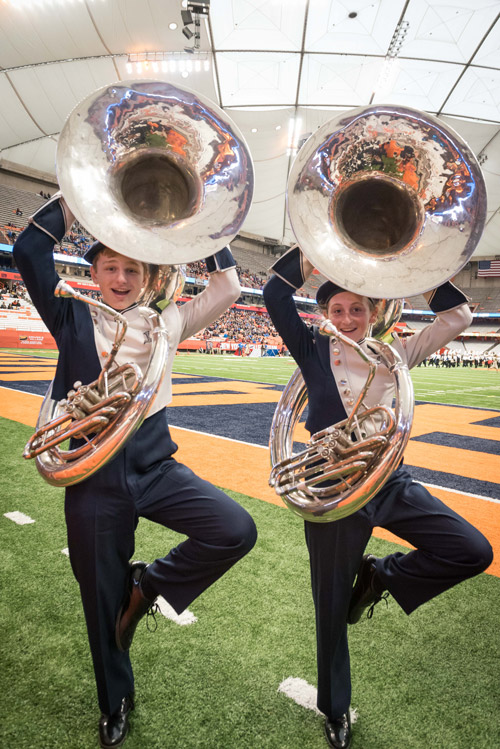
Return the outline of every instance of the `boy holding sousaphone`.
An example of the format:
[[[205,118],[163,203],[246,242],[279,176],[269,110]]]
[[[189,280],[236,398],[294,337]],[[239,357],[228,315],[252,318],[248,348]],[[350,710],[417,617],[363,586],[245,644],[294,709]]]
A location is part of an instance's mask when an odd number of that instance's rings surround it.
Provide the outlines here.
[[[241,506],[174,458],[177,446],[171,438],[165,407],[171,399],[172,364],[178,344],[218,318],[239,296],[240,287],[231,251],[226,247],[205,260],[210,277],[206,290],[181,307],[164,299],[157,310],[168,336],[168,355],[164,379],[153,387],[146,417],[134,434],[97,469],[66,482],[65,509],[71,565],[80,588],[93,661],[100,709],[99,738],[101,747],[120,747],[129,730],[129,715],[134,706],[134,681],[129,651],[137,624],[161,594],[178,614],[248,552],[257,540],[253,519]],[[138,302],[148,279],[150,266],[95,242],[84,257],[91,265],[91,277],[99,287],[106,307],[84,303],[82,299],[54,296],[59,280],[53,260],[53,245],[60,242],[73,223],[73,216],[61,194],[57,194],[35,213],[15,243],[14,258],[35,306],[58,344],[59,356],[52,396],[55,400],[65,399],[75,382],[97,383],[115,344],[116,316],[125,318],[128,328],[115,356],[117,366],[132,361],[145,371],[152,356],[152,332]],[[134,531],[141,516],[188,536],[162,558],[150,562],[129,562],[134,552]],[[78,746],[79,741],[76,735],[70,743]]]
[[[375,604],[390,594],[407,614],[447,589],[485,570],[492,562],[492,550],[488,541],[479,531],[413,480],[401,460],[371,499],[358,509],[337,519],[333,510],[329,521],[297,502],[293,509],[305,519],[305,534],[310,560],[311,581],[316,617],[318,685],[318,708],[325,716],[325,731],[328,744],[335,749],[347,749],[351,744],[351,680],[347,625],[357,623],[368,608],[371,616]],[[378,315],[378,301],[343,288],[331,281],[324,282],[317,291],[317,302],[324,317],[332,323],[339,335],[321,335],[318,326],[308,327],[298,314],[293,296],[306,281],[314,267],[296,245],[272,266],[273,274],[264,288],[264,297],[271,319],[301,371],[306,385],[309,410],[305,429],[317,436],[333,426],[345,423],[352,411],[367,380],[368,366],[364,356],[373,356],[367,336]],[[472,318],[465,295],[449,281],[425,295],[436,316],[435,321],[403,342],[394,335],[392,345],[409,369],[467,328]],[[394,552],[381,559],[363,553],[375,526],[386,528],[416,548],[408,553]],[[385,367],[379,367],[364,399],[367,408],[382,406],[390,408],[394,397],[394,387]],[[361,347],[363,356],[358,356],[351,342]],[[370,434],[360,433],[359,439],[369,438]],[[312,471],[322,459],[320,453]],[[363,422],[363,430],[372,428]]]

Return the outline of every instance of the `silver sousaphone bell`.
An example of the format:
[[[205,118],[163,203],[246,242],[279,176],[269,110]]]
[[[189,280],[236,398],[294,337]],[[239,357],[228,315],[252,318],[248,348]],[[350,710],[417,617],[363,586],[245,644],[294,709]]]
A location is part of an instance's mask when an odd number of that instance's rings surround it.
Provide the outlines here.
[[[378,298],[400,298],[417,295],[434,288],[453,277],[468,261],[481,237],[486,217],[486,190],[480,167],[473,153],[460,136],[433,116],[413,109],[388,106],[375,106],[350,111],[324,124],[301,148],[292,167],[288,182],[287,202],[290,221],[298,243],[312,264],[328,278],[344,288],[366,296]]]
[[[221,109],[206,97],[164,81],[136,80],[121,82],[98,89],[76,106],[68,118],[60,135],[57,151],[57,174],[61,190],[70,208],[81,224],[106,246],[135,259],[159,265],[192,262],[214,254],[234,238],[244,221],[251,205],[253,190],[253,169],[250,155],[240,130]]]

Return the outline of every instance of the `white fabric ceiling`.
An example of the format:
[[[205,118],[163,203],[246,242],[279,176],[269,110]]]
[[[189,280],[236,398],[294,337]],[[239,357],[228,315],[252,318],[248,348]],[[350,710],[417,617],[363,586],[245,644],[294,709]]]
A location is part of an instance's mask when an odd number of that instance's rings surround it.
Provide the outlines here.
[[[488,222],[474,257],[492,257],[500,253],[500,19],[500,0],[225,0],[212,0],[209,21],[201,19],[200,52],[211,59],[210,71],[190,72],[185,79],[180,73],[144,71],[144,77],[169,80],[202,93],[223,107],[243,131],[254,160],[256,183],[254,201],[242,231],[288,243],[294,241],[286,215],[286,183],[292,157],[288,150],[289,122],[294,117],[300,120],[300,137],[313,132],[340,110],[380,103],[414,107],[435,114],[461,134],[481,160],[488,191]],[[54,174],[57,137],[68,114],[81,99],[99,87],[131,78],[125,67],[130,53],[162,52],[187,59],[184,48],[193,46],[182,33],[181,0],[3,0],[0,11],[0,159]]]

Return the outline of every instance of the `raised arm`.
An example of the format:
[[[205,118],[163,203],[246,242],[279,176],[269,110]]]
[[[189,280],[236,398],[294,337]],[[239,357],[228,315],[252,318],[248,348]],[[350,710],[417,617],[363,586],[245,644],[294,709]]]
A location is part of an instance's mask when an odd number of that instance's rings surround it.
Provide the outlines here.
[[[302,320],[299,315],[293,298],[294,292],[301,287],[313,269],[312,266],[302,253],[299,247],[295,246],[276,261],[271,268],[273,274],[266,284],[263,291],[265,303],[273,324],[295,360],[300,363],[313,345],[313,338],[309,328]]]
[[[181,332],[180,341],[185,340],[213,322],[239,298],[241,290],[236,269],[236,264],[229,247],[225,247],[214,255],[206,259],[207,270],[210,276],[208,285],[203,292],[187,303],[182,306],[179,310],[181,318]]]
[[[449,281],[424,295],[431,309],[436,315],[436,319],[430,324],[410,337],[403,340],[402,344],[405,351],[409,368],[414,367],[428,356],[446,345],[467,328],[472,323],[472,314],[467,304],[468,300],[465,294]]]
[[[13,251],[14,259],[29,293],[31,299],[51,333],[56,335],[61,326],[70,303],[68,299],[54,298],[54,290],[60,279],[55,269],[53,254],[54,245],[61,240],[72,224],[74,219],[61,195],[57,194],[28,219],[28,225],[16,240]]]

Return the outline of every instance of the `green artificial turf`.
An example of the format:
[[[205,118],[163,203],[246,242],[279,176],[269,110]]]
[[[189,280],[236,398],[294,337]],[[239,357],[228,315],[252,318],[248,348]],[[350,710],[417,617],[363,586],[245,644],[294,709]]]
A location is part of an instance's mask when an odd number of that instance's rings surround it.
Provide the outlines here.
[[[189,607],[199,621],[182,627],[159,615],[157,632],[149,632],[141,621],[131,651],[136,679],[137,703],[127,749],[309,749],[325,747],[321,717],[276,691],[285,678],[294,676],[316,684],[314,621],[302,522],[289,511],[246,496],[232,494],[255,518],[260,537],[253,551]],[[77,585],[63,549],[66,545],[62,490],[48,486],[38,475],[32,462],[24,462],[20,456],[31,429],[1,418],[0,423],[2,488],[1,492],[0,541],[2,549],[0,615],[2,638],[0,669],[2,684],[0,739],[1,749],[85,749],[97,746],[98,713],[93,675]],[[377,606],[374,616],[350,628],[353,681],[353,706],[360,714],[354,728],[353,749],[489,749],[499,745],[500,713],[498,706],[500,666],[500,580],[483,574],[443,594],[407,617],[393,600]],[[179,535],[141,519],[137,532],[135,557],[150,561],[179,541]],[[18,526],[3,515],[18,509],[37,521],[32,525]],[[398,549],[397,545],[373,538],[368,549],[379,556]]]
[[[474,407],[500,410],[500,372],[480,368],[476,369],[459,367],[448,369],[422,366],[411,369],[411,375],[414,386],[416,400],[429,402],[470,406]],[[294,360],[289,357],[271,357],[257,358],[229,356],[193,354],[177,354],[174,363],[174,372],[181,373],[222,377],[265,383],[285,385],[296,368]]]
[[[17,355],[22,356],[40,356],[46,358],[58,358],[58,351],[54,349],[20,349],[0,348],[0,352],[4,353]]]

